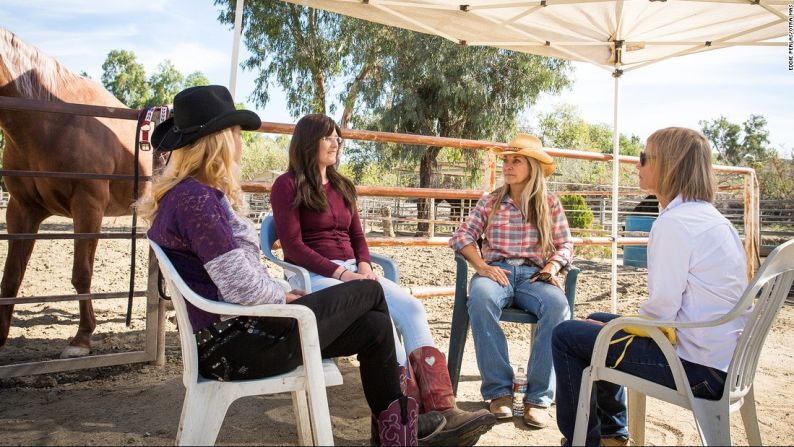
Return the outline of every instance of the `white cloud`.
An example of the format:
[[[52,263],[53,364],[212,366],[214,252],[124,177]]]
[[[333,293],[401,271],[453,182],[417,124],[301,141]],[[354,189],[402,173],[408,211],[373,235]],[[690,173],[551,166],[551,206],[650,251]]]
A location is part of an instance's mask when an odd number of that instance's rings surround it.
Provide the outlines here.
[[[229,50],[225,52],[218,48],[213,48],[196,43],[186,42],[168,46],[157,51],[142,51],[139,55],[139,61],[143,63],[149,73],[153,72],[158,64],[168,59],[181,71],[185,73],[196,71],[201,71],[207,74],[212,72],[223,71],[228,72],[230,67],[231,37],[229,37]]]
[[[9,9],[21,9],[33,12],[42,19],[53,19],[80,16],[111,16],[140,14],[143,18],[147,15],[160,12],[168,8],[172,1],[168,0],[151,1],[129,0],[96,1],[76,0],[61,0],[55,1],[33,0],[3,0],[3,6]]]

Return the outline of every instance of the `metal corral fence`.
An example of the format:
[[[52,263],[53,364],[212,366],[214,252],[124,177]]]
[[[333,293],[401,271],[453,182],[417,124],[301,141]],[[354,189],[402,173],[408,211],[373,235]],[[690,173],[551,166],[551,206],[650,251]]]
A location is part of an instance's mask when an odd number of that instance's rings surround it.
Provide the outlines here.
[[[164,360],[164,332],[163,328],[164,308],[157,291],[156,266],[150,255],[148,289],[139,293],[147,295],[147,337],[145,351],[102,356],[94,356],[84,359],[53,360],[22,365],[8,365],[1,368],[0,376],[43,373],[90,367],[156,360],[161,364]],[[408,213],[407,200],[414,198],[431,199],[429,223],[438,225],[438,230],[450,231],[467,212],[462,210],[453,212],[452,204],[447,211],[442,207],[438,212],[434,202],[444,200],[450,205],[452,200],[471,205],[466,200],[478,200],[483,191],[404,188],[359,187],[359,196],[376,198],[374,202],[360,205],[371,229],[378,224],[370,210],[391,210],[396,216],[396,225],[415,225],[419,221]],[[744,224],[748,235],[745,239],[745,248],[748,254],[748,274],[754,273],[757,266],[759,219],[758,211],[759,199],[758,186],[753,169],[724,167],[717,167],[718,172],[743,176],[743,196]],[[348,139],[481,150],[497,147],[507,147],[505,143],[347,129],[345,133]],[[125,119],[136,119],[139,112],[135,110],[0,97],[0,107],[13,110],[31,110],[55,113],[64,113]],[[431,237],[412,238],[398,237],[374,237],[369,239],[370,246],[445,246],[449,237],[434,237],[437,225],[430,225]],[[249,197],[253,220],[261,220],[269,206],[267,197],[255,195],[269,192],[269,185],[258,183],[244,183],[243,191],[255,194]],[[614,242],[608,237],[584,236],[575,238],[575,243],[582,245],[634,245],[647,243],[647,237],[621,237]],[[546,151],[553,156],[589,161],[612,162],[613,155],[550,148]],[[0,300],[5,303],[39,302],[90,299],[90,296],[60,296],[56,297],[31,297]],[[486,161],[484,190],[493,190],[495,183],[496,160],[491,154]],[[282,134],[291,134],[295,125],[264,122],[258,131]],[[384,233],[393,225],[394,216],[382,215],[380,220]],[[637,164],[637,157],[619,156],[618,163]],[[42,235],[33,236],[38,240]]]
[[[20,304],[141,297],[146,298],[145,335],[143,350],[93,355],[84,357],[19,363],[0,366],[0,377],[10,377],[66,371],[96,367],[117,365],[141,362],[153,362],[161,366],[165,362],[164,349],[165,338],[164,327],[164,303],[160,300],[157,285],[157,266],[153,256],[149,258],[146,290],[139,290],[119,292],[0,298],[0,304]],[[140,111],[110,107],[85,105],[0,96],[0,109],[91,116],[127,120],[137,120]],[[18,234],[0,234],[0,240],[95,239],[122,239],[135,240],[145,238],[143,229],[136,229],[135,234],[112,232],[72,234],[54,233]],[[18,171],[2,169],[2,176],[73,178],[101,180],[148,181],[148,177],[127,175],[66,172]],[[8,202],[6,193],[4,190],[1,199],[4,207]],[[150,157],[152,152],[145,152]]]

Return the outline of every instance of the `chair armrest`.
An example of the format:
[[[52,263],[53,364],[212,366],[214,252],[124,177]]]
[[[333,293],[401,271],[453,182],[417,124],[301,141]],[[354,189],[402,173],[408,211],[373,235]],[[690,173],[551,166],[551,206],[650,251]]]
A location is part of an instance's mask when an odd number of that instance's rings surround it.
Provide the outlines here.
[[[277,258],[269,260],[283,269],[283,270],[291,272],[295,275],[291,280],[291,284],[295,284],[295,288],[304,290],[308,293],[312,293],[311,283],[308,270],[302,267],[281,260]]]
[[[673,345],[658,327],[665,326],[672,326],[671,322],[666,322],[628,317],[620,317],[610,321],[600,331],[596,339],[590,364],[594,367],[607,368],[606,361],[607,353],[613,336],[622,329],[631,326],[644,326],[648,334],[654,341],[662,352],[671,368],[676,388],[680,392],[686,393],[689,388],[688,380],[680,360]]]
[[[580,274],[580,269],[568,263],[563,269],[566,273],[564,288],[564,290],[569,306],[571,318],[573,318],[575,306],[576,288],[579,272]]]
[[[399,285],[399,268],[396,262],[391,258],[387,256],[373,253],[370,254],[373,263],[380,265],[384,271],[384,277]]]
[[[316,326],[316,319],[313,312],[308,307],[294,304],[263,304],[250,306],[209,300],[198,295],[191,291],[189,295],[183,287],[182,291],[188,301],[195,306],[200,309],[207,312],[220,315],[255,316],[260,316],[293,318],[299,321],[313,322]]]

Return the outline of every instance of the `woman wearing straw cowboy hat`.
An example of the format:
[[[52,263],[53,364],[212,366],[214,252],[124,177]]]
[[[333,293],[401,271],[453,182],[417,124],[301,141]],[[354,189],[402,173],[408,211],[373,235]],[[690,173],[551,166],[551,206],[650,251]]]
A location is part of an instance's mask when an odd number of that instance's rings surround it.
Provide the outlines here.
[[[549,416],[547,410],[553,401],[555,385],[550,341],[553,327],[570,317],[568,304],[556,274],[572,260],[573,246],[569,229],[562,205],[555,195],[547,193],[546,178],[553,173],[555,166],[553,158],[543,151],[541,141],[535,136],[519,133],[510,143],[508,148],[494,148],[495,153],[504,160],[503,167],[504,185],[482,198],[449,241],[451,247],[462,254],[476,269],[470,288],[468,307],[478,366],[482,377],[481,392],[485,400],[490,400],[490,411],[499,418],[512,418],[512,387],[513,371],[509,361],[506,338],[499,324],[501,309],[511,305],[530,311],[539,317],[532,348],[531,359],[527,366],[528,380],[523,420],[529,427],[540,428],[547,426]],[[477,248],[477,242],[482,236],[482,256]]]
[[[358,355],[362,385],[383,445],[417,445],[418,404],[401,393],[390,316],[381,286],[374,280],[355,281],[310,294],[296,290],[285,293],[259,261],[259,239],[255,227],[245,216],[238,176],[242,147],[240,130],[257,130],[261,124],[259,117],[251,111],[236,110],[230,92],[223,86],[203,86],[186,89],[174,98],[174,116],[156,128],[151,139],[156,149],[174,152],[164,172],[154,181],[151,198],[141,204],[140,210],[153,224],[146,235],[161,246],[189,286],[206,298],[244,305],[295,303],[309,307],[317,317],[322,357]],[[199,371],[205,377],[218,380],[244,380],[275,375],[294,369],[301,361],[297,326],[293,319],[262,317],[223,317],[205,312],[187,303],[191,323],[196,332],[199,356]],[[436,412],[435,423],[440,427],[444,418]]]

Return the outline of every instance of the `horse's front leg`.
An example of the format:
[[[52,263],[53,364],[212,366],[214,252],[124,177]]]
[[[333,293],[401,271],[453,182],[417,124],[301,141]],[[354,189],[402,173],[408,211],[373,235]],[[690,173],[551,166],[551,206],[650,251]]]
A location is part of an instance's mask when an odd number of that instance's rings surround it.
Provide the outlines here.
[[[36,240],[13,240],[8,242],[8,250],[2,280],[0,284],[0,297],[5,298],[16,297],[20,287]],[[37,233],[42,221],[51,214],[37,205],[22,204],[12,196],[9,201],[6,214],[8,234],[25,233]],[[4,345],[7,339],[10,329],[14,305],[0,305],[0,348]]]
[[[72,283],[77,293],[82,294],[91,293],[91,286],[94,261],[98,239],[76,239],[74,246],[74,259],[72,277]],[[84,356],[90,354],[91,342],[91,337],[96,327],[96,320],[91,300],[79,300],[80,320],[76,335],[70,340],[69,345],[61,352],[61,358],[66,358]],[[88,203],[84,203],[77,209],[73,209],[74,229],[75,234],[86,233],[100,233],[104,206],[91,207]]]

